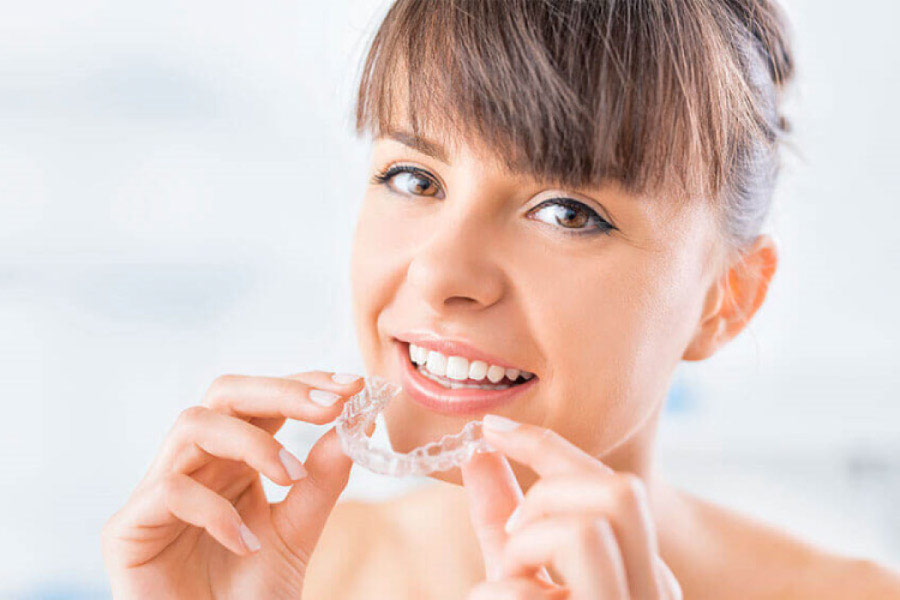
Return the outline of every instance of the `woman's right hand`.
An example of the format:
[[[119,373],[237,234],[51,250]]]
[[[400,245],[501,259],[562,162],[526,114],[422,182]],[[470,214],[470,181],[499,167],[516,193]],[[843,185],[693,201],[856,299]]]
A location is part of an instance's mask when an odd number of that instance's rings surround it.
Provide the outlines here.
[[[362,377],[343,383],[333,380],[330,372],[314,371],[283,377],[222,375],[209,388],[202,403],[183,410],[150,467],[124,506],[105,523],[100,539],[114,598],[300,598],[306,566],[333,506],[346,485],[353,462],[342,453],[334,426],[318,439],[308,454],[305,467],[273,437],[288,418],[319,424],[329,423],[339,415],[344,401],[365,386]],[[293,485],[283,501],[269,505],[263,490],[260,473],[280,485]],[[315,402],[328,397],[328,391],[337,396],[330,406]]]

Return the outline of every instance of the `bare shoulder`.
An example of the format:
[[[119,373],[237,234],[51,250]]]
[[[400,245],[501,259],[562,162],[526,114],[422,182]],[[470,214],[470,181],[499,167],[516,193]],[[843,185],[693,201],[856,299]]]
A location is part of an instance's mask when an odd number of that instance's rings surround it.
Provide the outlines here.
[[[345,500],[337,503],[331,513],[311,557],[305,576],[302,598],[311,599],[332,598],[336,600],[344,598],[358,598],[361,590],[377,585],[376,580],[371,575],[373,569],[383,568],[384,547],[389,544],[392,536],[382,503],[357,500]]]
[[[900,598],[900,574],[874,561],[841,555],[816,546],[769,524],[732,510],[697,498],[685,496],[692,509],[702,542],[696,547],[705,554],[703,572],[693,571],[696,580],[686,582],[699,593],[691,594],[685,589],[685,598],[779,598],[824,600],[853,598],[859,600]]]

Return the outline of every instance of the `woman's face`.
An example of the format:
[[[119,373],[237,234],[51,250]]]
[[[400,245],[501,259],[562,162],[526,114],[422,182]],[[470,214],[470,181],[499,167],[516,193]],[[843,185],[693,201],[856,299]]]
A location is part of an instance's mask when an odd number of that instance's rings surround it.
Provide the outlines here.
[[[668,388],[671,374],[698,328],[706,293],[714,279],[719,249],[715,213],[706,201],[679,203],[662,198],[628,196],[617,184],[581,190],[555,188],[507,171],[480,148],[458,142],[431,156],[389,136],[374,141],[369,176],[384,172],[394,165],[417,169],[395,174],[382,184],[368,185],[356,226],[351,269],[355,326],[367,371],[402,383],[411,370],[408,344],[397,339],[424,332],[440,340],[462,340],[499,363],[535,374],[527,386],[499,404],[469,409],[460,401],[457,412],[428,408],[406,390],[386,409],[385,418],[394,449],[403,452],[461,429],[464,424],[489,412],[550,428],[598,458],[622,444],[654,415]],[[459,483],[458,468],[434,476]]]

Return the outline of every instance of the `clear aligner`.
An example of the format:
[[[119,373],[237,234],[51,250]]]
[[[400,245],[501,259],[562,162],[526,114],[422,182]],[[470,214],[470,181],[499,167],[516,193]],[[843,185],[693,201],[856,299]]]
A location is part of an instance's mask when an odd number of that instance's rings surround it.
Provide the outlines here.
[[[458,433],[444,436],[439,440],[416,448],[406,453],[400,453],[388,448],[378,447],[372,439],[366,435],[366,430],[394,397],[402,391],[402,387],[379,376],[366,377],[364,389],[347,400],[337,421],[337,431],[344,453],[356,463],[376,473],[398,477],[428,474],[435,471],[443,471],[463,464],[469,460],[474,453],[494,450],[482,436],[481,421],[470,421]]]

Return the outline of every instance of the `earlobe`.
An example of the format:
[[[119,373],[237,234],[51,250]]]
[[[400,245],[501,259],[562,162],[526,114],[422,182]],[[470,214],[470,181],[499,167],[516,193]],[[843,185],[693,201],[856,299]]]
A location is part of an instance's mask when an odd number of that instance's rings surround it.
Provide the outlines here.
[[[708,293],[698,330],[683,354],[683,360],[702,360],[710,356],[723,345],[735,337],[745,328],[764,301],[771,281],[777,268],[778,260],[776,243],[769,235],[759,235],[749,247],[740,253]]]

